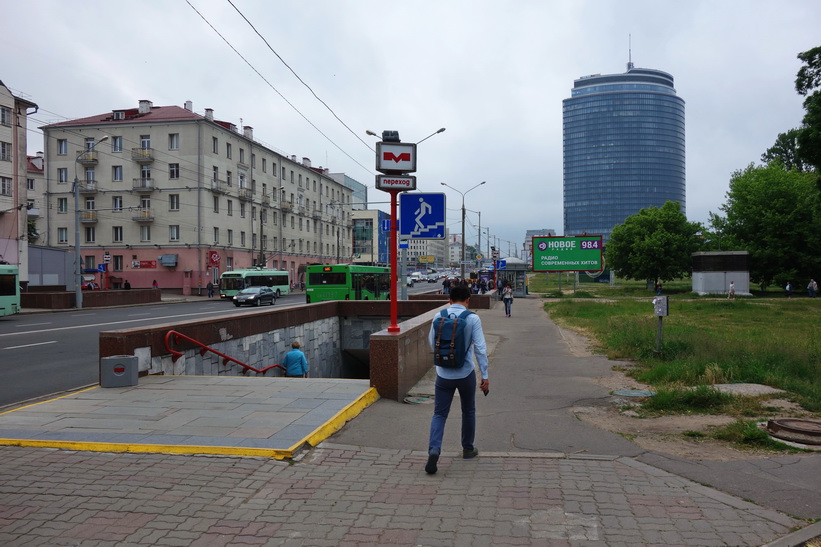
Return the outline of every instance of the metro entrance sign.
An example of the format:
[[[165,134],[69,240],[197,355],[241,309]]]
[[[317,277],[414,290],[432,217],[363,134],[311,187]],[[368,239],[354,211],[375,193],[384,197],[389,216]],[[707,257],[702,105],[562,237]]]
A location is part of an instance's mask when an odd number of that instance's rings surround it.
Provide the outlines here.
[[[602,269],[602,258],[603,244],[601,235],[587,235],[583,236],[534,236],[532,241],[533,257],[533,272],[598,271]]]

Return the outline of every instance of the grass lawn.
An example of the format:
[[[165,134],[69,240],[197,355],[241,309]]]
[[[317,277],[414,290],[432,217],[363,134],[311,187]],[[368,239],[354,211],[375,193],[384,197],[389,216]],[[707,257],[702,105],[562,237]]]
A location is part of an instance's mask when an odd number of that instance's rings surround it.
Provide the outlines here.
[[[664,293],[669,295],[669,316],[663,319],[661,353],[655,354],[658,320],[653,314],[652,293],[644,283],[618,283],[615,288],[595,283],[581,285],[575,292],[591,298],[573,298],[572,283],[560,301],[545,303],[545,309],[558,323],[578,328],[597,340],[603,350],[610,358],[634,360],[639,366],[630,373],[641,381],[661,389],[738,382],[759,383],[786,390],[807,410],[821,413],[821,299],[797,298],[787,299],[778,291],[772,291],[773,298],[747,297],[730,301],[723,297],[697,297],[690,293],[690,283],[686,281],[665,284]],[[554,274],[547,285],[540,285],[538,277],[544,279],[544,273],[530,279],[530,293],[544,292],[548,296],[558,295]]]

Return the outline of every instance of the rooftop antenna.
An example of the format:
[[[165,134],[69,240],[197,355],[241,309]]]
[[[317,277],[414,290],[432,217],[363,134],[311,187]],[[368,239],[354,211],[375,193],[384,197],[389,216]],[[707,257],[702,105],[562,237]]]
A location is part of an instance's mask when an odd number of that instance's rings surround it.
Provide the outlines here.
[[[631,38],[631,34],[628,34],[628,59],[627,68],[628,72],[634,68],[634,65],[632,61],[632,55]]]

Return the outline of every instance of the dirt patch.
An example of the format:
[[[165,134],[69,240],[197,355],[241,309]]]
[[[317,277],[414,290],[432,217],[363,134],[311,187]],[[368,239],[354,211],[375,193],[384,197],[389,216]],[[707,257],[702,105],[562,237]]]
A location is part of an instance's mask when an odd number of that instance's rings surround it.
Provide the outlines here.
[[[643,418],[629,408],[640,405],[641,398],[621,397],[613,395],[610,407],[575,407],[571,410],[580,419],[598,428],[623,435],[644,449],[693,460],[730,461],[772,457],[772,452],[752,450],[741,450],[728,443],[700,436],[709,434],[712,430],[735,422],[736,418],[725,415],[675,415],[650,418]],[[609,374],[591,380],[610,391],[625,390],[652,390],[651,386],[637,381],[625,373],[633,366],[631,362],[620,362]],[[594,343],[583,334],[560,326],[563,338],[572,354],[581,357],[594,355]],[[773,407],[780,416],[807,415],[797,404],[779,398],[762,400],[763,407]]]

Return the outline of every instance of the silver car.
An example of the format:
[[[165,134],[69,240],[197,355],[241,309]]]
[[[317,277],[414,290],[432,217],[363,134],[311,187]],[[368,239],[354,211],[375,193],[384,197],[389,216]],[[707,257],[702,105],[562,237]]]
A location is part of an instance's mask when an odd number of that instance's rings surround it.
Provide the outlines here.
[[[275,304],[276,298],[276,293],[271,289],[267,287],[250,287],[240,291],[240,292],[232,298],[234,305],[238,307],[244,304],[255,306],[259,306],[266,303]]]

